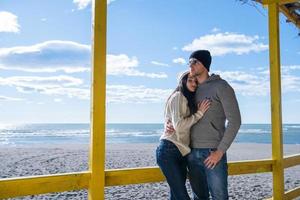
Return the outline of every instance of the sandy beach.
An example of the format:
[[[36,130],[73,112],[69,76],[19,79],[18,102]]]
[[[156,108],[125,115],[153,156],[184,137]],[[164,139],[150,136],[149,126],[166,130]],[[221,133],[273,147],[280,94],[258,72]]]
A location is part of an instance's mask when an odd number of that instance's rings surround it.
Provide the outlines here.
[[[16,147],[0,148],[0,174],[1,178],[61,173],[80,171],[84,171],[88,169],[88,145],[68,144],[66,145],[57,145],[22,147]],[[107,144],[106,149],[106,169],[153,166],[156,165],[154,152],[157,144]],[[257,174],[238,176],[229,176],[229,189],[230,199],[263,199],[272,196],[272,177],[271,173],[265,173],[261,174]],[[105,188],[105,199],[118,200],[116,199],[128,200],[137,199],[160,200],[167,199],[168,195],[168,186],[164,181],[159,183],[109,187]],[[271,144],[234,143],[228,152],[228,161],[260,159],[271,157]],[[28,196],[15,199],[87,199],[87,190],[75,191],[34,196]],[[287,191],[300,185],[300,166],[285,169],[285,188]],[[300,152],[300,145],[284,145],[284,152],[286,156]],[[190,191],[189,183],[187,183],[188,190]]]

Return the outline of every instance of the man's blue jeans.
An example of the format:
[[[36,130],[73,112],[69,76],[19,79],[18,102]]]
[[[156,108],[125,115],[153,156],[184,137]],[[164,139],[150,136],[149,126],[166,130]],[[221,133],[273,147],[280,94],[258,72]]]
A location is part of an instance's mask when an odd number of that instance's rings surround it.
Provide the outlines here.
[[[182,155],[176,146],[176,145],[169,141],[165,139],[161,140],[159,146],[157,147],[156,154],[157,163],[164,175],[165,176],[170,188],[170,200],[190,200],[187,190],[185,185],[186,181],[187,172],[186,157],[183,157]]]
[[[211,152],[217,149],[201,148],[194,148],[191,152],[187,157],[190,183],[192,188],[194,200],[209,200],[209,191],[213,200],[228,200],[228,175],[227,158],[225,153],[222,158],[217,165],[213,169],[209,169],[205,166],[204,161],[210,154]]]

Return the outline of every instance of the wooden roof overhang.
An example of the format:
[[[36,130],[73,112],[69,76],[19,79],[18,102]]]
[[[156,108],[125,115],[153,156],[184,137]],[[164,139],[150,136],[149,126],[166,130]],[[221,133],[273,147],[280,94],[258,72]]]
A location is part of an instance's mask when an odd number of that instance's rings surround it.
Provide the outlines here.
[[[280,12],[284,14],[287,18],[287,20],[285,21],[293,23],[299,30],[300,28],[300,1],[298,0],[254,0],[266,6],[269,4],[274,3],[278,3]]]

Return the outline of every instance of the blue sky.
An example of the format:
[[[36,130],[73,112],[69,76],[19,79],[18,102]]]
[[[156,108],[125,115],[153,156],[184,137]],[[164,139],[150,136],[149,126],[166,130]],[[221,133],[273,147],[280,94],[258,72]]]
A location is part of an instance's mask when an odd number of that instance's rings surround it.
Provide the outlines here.
[[[190,52],[199,49],[209,49],[213,56],[211,72],[219,74],[232,85],[236,92],[242,115],[242,123],[270,123],[269,71],[267,10],[260,5],[251,3],[243,4],[236,0],[215,2],[211,1],[183,0],[110,0],[108,4],[107,57],[107,123],[162,123],[165,100],[176,86],[178,74],[188,69],[186,63]],[[0,0],[0,123],[68,123],[89,122],[90,113],[90,81],[91,9],[90,0],[51,0],[46,1],[30,0]],[[281,33],[282,94],[283,118],[284,123],[299,123],[300,103],[300,38],[294,25],[285,22],[285,17],[280,16]]]

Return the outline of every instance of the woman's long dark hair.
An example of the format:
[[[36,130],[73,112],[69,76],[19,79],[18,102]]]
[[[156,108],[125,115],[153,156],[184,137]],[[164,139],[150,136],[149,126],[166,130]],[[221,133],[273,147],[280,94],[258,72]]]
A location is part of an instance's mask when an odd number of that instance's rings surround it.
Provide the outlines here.
[[[167,101],[168,103],[168,101],[173,94],[178,91],[180,91],[186,98],[188,102],[188,106],[190,111],[190,115],[191,115],[197,112],[197,108],[195,102],[195,93],[197,92],[193,92],[189,91],[186,85],[187,85],[187,81],[189,73],[190,72],[185,72],[181,77],[181,78],[177,87],[172,93],[169,97]]]

